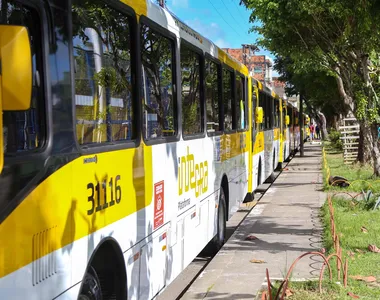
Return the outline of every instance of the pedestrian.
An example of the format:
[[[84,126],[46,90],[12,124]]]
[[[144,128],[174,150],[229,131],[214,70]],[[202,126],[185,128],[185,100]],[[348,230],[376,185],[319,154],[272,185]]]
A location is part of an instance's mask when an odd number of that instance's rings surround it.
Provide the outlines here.
[[[318,125],[317,124],[315,128],[316,134],[316,138],[319,139],[320,139],[320,129]]]
[[[314,125],[312,122],[309,128],[310,128],[310,140],[312,141],[314,138],[314,128],[315,130]]]

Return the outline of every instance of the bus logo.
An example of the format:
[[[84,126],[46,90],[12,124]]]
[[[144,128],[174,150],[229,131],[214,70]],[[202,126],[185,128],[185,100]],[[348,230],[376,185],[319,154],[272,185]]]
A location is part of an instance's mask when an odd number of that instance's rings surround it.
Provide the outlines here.
[[[163,181],[156,183],[154,186],[154,230],[159,227],[163,225],[164,221],[164,181]]]
[[[198,197],[208,191],[208,162],[206,161],[196,164],[194,158],[194,154],[190,154],[189,147],[187,147],[187,155],[178,158],[178,192],[180,196],[184,192],[188,192],[191,188],[191,190],[195,190],[195,196]]]

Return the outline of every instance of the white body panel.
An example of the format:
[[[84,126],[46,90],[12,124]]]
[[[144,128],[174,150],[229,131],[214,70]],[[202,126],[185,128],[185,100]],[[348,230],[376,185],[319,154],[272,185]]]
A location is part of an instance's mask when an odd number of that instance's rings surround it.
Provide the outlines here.
[[[196,139],[152,146],[153,176],[152,185],[163,182],[164,190],[164,224],[157,229],[154,228],[154,198],[149,206],[133,214],[96,231],[6,276],[0,280],[1,299],[8,299],[66,299],[76,299],[88,264],[95,250],[105,239],[110,238],[117,242],[123,254],[126,268],[128,291],[128,299],[152,299],[184,269],[216,234],[217,205],[223,176],[227,177],[228,185],[227,204],[229,217],[236,212],[248,191],[248,178],[249,152],[243,152],[222,162],[220,136],[197,138]],[[181,157],[187,157],[192,154],[196,166],[207,161],[207,190],[197,196],[195,189],[190,189],[179,194],[179,175],[181,164]],[[176,35],[177,39],[183,38],[196,45],[217,58],[217,50],[213,44],[204,38],[201,44],[193,37],[179,28],[170,14],[148,1],[148,17]],[[51,261],[56,262],[56,273],[46,278],[33,286],[34,274],[33,264],[44,265]],[[264,151],[254,157],[254,166],[257,166],[260,156],[263,163],[261,178],[264,182]],[[270,143],[272,149],[273,133]],[[272,161],[270,156],[267,160]]]
[[[284,162],[290,155],[290,131],[288,126],[284,131],[285,132],[285,136],[286,138],[284,142],[283,148]]]

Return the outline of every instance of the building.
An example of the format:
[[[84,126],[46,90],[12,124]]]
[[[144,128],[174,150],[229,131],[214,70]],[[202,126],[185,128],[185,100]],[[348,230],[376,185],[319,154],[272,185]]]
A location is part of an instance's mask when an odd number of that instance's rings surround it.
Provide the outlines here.
[[[251,76],[260,81],[265,85],[272,88],[272,76],[273,62],[271,58],[265,55],[254,55],[251,50],[245,48],[243,54],[243,49],[222,48],[223,50],[233,57],[247,66],[251,74]]]
[[[254,55],[252,51],[246,47],[244,47],[244,53],[242,47],[241,49],[237,48],[223,48],[223,50],[236,59],[247,66],[250,72],[251,76],[261,82],[266,86],[274,90],[276,94],[285,99],[286,99],[285,88],[285,82],[280,81],[278,77],[273,77],[272,74],[273,66],[273,62],[271,58],[265,55]]]
[[[276,94],[277,94],[282,98],[286,97],[285,90],[285,86],[286,86],[285,82],[279,80],[279,77],[273,77],[272,80],[272,88]]]
[[[251,61],[249,67],[252,76],[256,79],[260,81],[265,85],[269,87],[273,87],[272,71],[273,67],[273,62],[271,58],[267,56],[263,55],[254,55],[251,57]]]

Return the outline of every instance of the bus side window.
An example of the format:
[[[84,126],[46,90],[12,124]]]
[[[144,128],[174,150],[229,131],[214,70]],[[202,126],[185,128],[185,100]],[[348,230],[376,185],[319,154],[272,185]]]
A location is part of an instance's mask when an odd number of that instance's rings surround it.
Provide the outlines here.
[[[220,67],[221,66],[209,59],[205,59],[205,90],[206,108],[207,128],[207,132],[218,132],[222,130],[222,121],[220,112],[221,110],[221,92],[219,87],[220,77]]]
[[[256,87],[252,86],[252,91],[251,96],[252,94],[251,105],[251,111],[252,119],[251,123],[252,131],[252,141],[256,141],[255,140],[256,136],[256,129],[258,129],[258,124],[256,124],[256,117],[255,119],[256,112],[256,108],[257,100],[256,95],[255,88]],[[252,144],[252,151],[254,147],[254,142]]]
[[[130,18],[99,0],[91,1],[73,0],[73,35],[74,57],[76,63],[75,86],[76,124],[78,143],[82,145],[103,143],[136,139],[134,122],[133,103],[133,90],[131,64],[131,27]]]
[[[265,93],[264,92],[265,106],[265,129],[271,129],[271,120],[272,116],[271,103],[271,97],[270,97]]]
[[[201,56],[197,53],[191,50],[183,44],[181,44],[180,57],[181,74],[182,92],[181,90],[182,98],[182,127],[184,135],[192,135],[204,132],[202,119],[203,112],[201,100],[200,85],[201,80],[200,75],[200,62]]]
[[[246,96],[245,89],[245,78],[239,75],[236,75],[236,87],[237,95],[236,102],[237,122],[237,129],[242,130],[240,129],[245,129],[247,128],[246,103],[245,94]]]
[[[274,125],[274,98],[272,96],[268,95],[267,97],[268,101],[269,119],[268,117],[268,127],[269,129],[273,129]]]
[[[141,30],[140,34],[141,44],[142,78],[143,85],[142,90],[142,98],[144,116],[143,129],[144,136],[146,140],[158,139],[170,136],[177,136],[177,117],[173,85],[175,84],[174,69],[174,42],[151,27],[145,24],[141,24]]]
[[[274,126],[275,128],[279,128],[280,126],[280,115],[279,104],[279,100],[275,98],[274,101],[275,106],[274,113]]]
[[[1,25],[19,25],[27,27],[30,38],[32,59],[33,75],[33,80],[31,100],[31,105],[29,110],[23,111],[3,111],[3,123],[4,151],[5,155],[10,154],[30,152],[40,149],[45,145],[46,133],[46,107],[43,90],[42,57],[42,40],[40,19],[36,11],[26,6],[10,0],[8,1],[4,0],[0,2],[2,6],[2,11],[5,12],[0,19]]]
[[[294,125],[293,122],[293,109],[290,107],[288,110],[288,114],[290,118],[290,122],[289,126],[292,127]]]
[[[223,92],[224,114],[224,130],[226,131],[230,131],[234,129],[235,129],[233,125],[234,118],[233,117],[233,84],[232,79],[233,81],[233,74],[230,70],[223,69]]]
[[[264,93],[260,91],[259,94],[259,107],[262,107],[263,109],[263,121],[260,125],[259,123],[259,130],[265,130],[266,128],[267,113],[266,102],[265,95]]]
[[[252,97],[251,102],[252,100],[252,106],[251,110],[252,114],[252,131],[255,131],[256,129],[255,115],[256,111],[256,106],[257,100],[256,95],[255,88],[256,87],[252,86],[252,94],[251,92]]]

